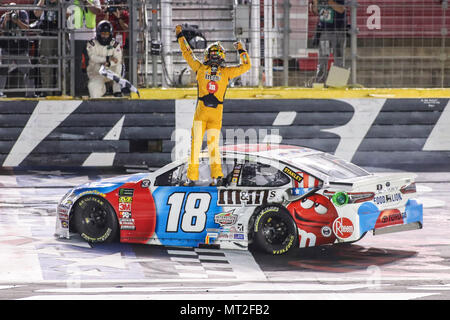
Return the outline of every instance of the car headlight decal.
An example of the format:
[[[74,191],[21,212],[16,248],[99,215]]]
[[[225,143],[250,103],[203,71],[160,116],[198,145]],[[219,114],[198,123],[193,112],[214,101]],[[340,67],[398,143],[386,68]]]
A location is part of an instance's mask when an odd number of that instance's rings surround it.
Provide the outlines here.
[[[336,206],[342,206],[346,204],[349,204],[360,203],[373,200],[373,199],[375,195],[373,192],[358,192],[352,193],[342,192],[334,192],[326,190],[325,189],[324,194],[325,196],[329,197]]]
[[[342,206],[348,203],[349,199],[349,197],[347,193],[343,192],[336,192],[332,197],[332,202],[337,206]]]

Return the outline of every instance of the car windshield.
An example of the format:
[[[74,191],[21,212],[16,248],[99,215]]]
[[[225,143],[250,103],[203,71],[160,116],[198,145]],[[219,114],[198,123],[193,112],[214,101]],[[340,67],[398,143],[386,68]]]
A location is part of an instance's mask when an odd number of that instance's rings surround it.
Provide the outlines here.
[[[336,157],[330,154],[325,153],[321,153],[292,159],[292,163],[293,162],[300,167],[310,168],[313,170],[326,175],[332,178],[332,180],[337,179],[346,179],[370,175],[370,173],[363,169],[345,160]]]

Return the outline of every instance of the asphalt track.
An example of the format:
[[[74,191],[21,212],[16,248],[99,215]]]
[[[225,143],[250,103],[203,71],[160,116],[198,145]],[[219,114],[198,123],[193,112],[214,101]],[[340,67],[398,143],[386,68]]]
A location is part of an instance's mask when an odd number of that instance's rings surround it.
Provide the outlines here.
[[[284,256],[273,257],[257,252],[176,248],[123,244],[97,245],[92,247],[81,239],[61,240],[54,239],[55,208],[58,201],[70,187],[92,180],[100,179],[102,175],[57,171],[29,171],[15,174],[3,172],[0,176],[0,300],[7,300],[199,300],[207,301],[274,300],[403,300],[450,300],[450,199],[450,172],[418,173],[417,188],[424,205],[424,229],[377,236],[369,234],[357,243],[303,249]],[[214,311],[223,313],[223,309]]]

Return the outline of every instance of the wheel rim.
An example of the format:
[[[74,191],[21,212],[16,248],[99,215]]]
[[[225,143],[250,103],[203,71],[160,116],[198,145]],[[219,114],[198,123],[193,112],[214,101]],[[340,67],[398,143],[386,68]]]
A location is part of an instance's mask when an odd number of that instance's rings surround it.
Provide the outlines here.
[[[269,219],[264,223],[263,228],[263,233],[265,238],[267,242],[273,245],[277,245],[282,244],[287,237],[289,233],[287,224],[282,219],[275,217]]]
[[[91,205],[83,211],[82,216],[82,221],[86,228],[87,233],[91,236],[98,236],[103,234],[107,226],[107,212],[102,206],[98,205]]]

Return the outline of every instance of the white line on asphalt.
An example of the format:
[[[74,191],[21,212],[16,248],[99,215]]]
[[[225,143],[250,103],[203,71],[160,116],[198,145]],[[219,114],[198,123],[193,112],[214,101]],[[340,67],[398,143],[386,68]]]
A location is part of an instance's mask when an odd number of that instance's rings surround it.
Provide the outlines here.
[[[180,265],[175,265],[175,269],[179,270],[183,270],[200,271],[204,271],[204,270],[203,266],[196,266]]]
[[[170,260],[176,262],[195,262],[199,263],[200,262],[198,258],[192,258],[176,257],[170,257]]]
[[[180,272],[179,275],[180,277],[185,278],[189,278],[204,279],[208,278],[208,275],[206,274],[190,273],[184,273]]]
[[[210,270],[205,270],[206,274],[211,275],[215,275],[229,277],[235,277],[234,273],[230,269],[230,271]]]
[[[202,260],[212,260],[223,261],[227,261],[227,258],[223,256],[213,256],[203,255],[199,255],[199,259]]]
[[[197,253],[193,251],[177,250],[167,250],[168,254],[173,255],[181,255],[196,256],[197,254]]]
[[[203,293],[194,294],[190,293],[184,294],[145,294],[141,295],[133,294],[116,295],[112,294],[108,295],[36,295],[24,298],[19,300],[218,300],[216,301],[225,300],[405,300],[421,298],[433,295],[433,293],[389,293],[385,292],[371,293],[285,293],[279,294],[267,293],[257,294],[253,293],[237,294],[232,293],[222,294]]]

